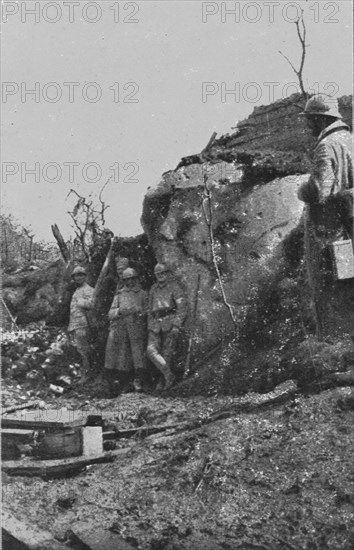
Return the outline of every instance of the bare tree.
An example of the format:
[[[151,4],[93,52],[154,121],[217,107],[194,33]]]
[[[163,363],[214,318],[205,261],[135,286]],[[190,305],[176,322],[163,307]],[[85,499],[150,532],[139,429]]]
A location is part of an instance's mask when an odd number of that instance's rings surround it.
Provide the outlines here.
[[[67,198],[74,193],[78,199],[72,211],[67,212],[72,220],[76,237],[80,243],[83,252],[87,261],[91,262],[90,248],[94,241],[95,236],[100,234],[105,224],[105,213],[108,207],[102,199],[102,193],[109,182],[111,178],[109,178],[103,186],[98,195],[98,202],[91,194],[86,198],[73,189],[69,191]]]
[[[306,56],[306,51],[308,46],[306,43],[306,27],[303,15],[303,10],[301,10],[301,15],[298,20],[294,22],[297,32],[298,37],[301,45],[302,53],[301,57],[300,66],[297,70],[292,62],[284,53],[279,50],[279,52],[286,60],[290,65],[297,76],[299,81],[301,92],[305,101],[308,99],[308,95],[305,89],[303,79],[303,72]]]

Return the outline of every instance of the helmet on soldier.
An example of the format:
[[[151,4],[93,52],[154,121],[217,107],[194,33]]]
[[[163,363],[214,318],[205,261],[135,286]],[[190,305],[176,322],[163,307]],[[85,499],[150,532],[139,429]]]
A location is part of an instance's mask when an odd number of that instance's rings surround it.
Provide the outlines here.
[[[157,274],[157,273],[161,273],[169,271],[166,265],[161,263],[157,263],[154,269],[154,273]]]
[[[338,108],[338,103],[337,99],[326,94],[316,94],[307,101],[305,108],[301,115],[306,116],[330,116],[335,118],[342,119],[341,115]]]
[[[132,268],[129,268],[125,269],[122,275],[122,279],[124,280],[129,279],[136,277],[137,277],[137,272]]]
[[[72,276],[79,275],[86,275],[86,271],[83,267],[79,266],[78,266],[76,267],[75,267],[72,273]]]

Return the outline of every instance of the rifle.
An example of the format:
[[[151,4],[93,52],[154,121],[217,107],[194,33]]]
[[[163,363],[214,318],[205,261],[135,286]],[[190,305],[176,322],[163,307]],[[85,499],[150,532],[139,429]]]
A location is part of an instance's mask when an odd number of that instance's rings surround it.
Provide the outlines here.
[[[185,363],[183,379],[187,378],[190,373],[190,362],[191,356],[192,346],[195,330],[195,325],[196,315],[198,303],[200,284],[200,278],[201,280],[200,274],[198,274],[197,281],[196,289],[193,306],[191,322],[191,327],[186,359]]]

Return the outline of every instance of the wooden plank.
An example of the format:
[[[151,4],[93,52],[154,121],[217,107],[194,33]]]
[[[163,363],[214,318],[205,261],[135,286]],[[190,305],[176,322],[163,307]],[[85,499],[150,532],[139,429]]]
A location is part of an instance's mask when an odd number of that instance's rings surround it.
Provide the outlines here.
[[[34,408],[39,408],[39,403],[40,402],[36,401],[34,402],[22,403],[22,404],[6,408],[1,411],[1,414],[7,414],[22,410]]]
[[[66,264],[70,261],[71,257],[70,252],[66,243],[64,240],[62,235],[57,225],[58,224],[52,224],[51,227],[53,235],[55,238],[63,258]]]
[[[93,464],[105,463],[114,461],[119,454],[125,454],[127,450],[124,449],[119,452],[115,451],[108,453],[102,453],[95,456],[87,457],[75,457],[67,459],[57,460],[44,460],[18,461],[3,461],[1,467],[3,472],[9,475],[18,476],[27,476],[31,477],[38,476],[43,478],[58,477],[65,477],[74,474],[83,469],[87,466]]]
[[[68,536],[70,543],[70,547],[76,550],[133,550],[133,547],[120,536],[120,535],[101,528],[92,529],[92,524],[86,523],[80,523],[73,526],[68,532]]]
[[[3,550],[63,550],[67,547],[56,541],[51,533],[47,531],[45,531],[19,520],[9,512],[5,510],[2,510],[2,546]]]
[[[58,409],[41,409],[43,410],[29,411],[22,411],[10,415],[6,415],[1,418],[1,427],[9,429],[30,429],[34,430],[82,426],[86,424],[87,420],[91,413],[85,411]]]
[[[160,425],[142,426],[140,427],[121,430],[117,430],[115,438],[117,439],[124,438],[129,438],[135,435],[143,437],[172,429],[179,427],[183,424],[180,423],[172,423],[174,424]],[[103,435],[105,439],[105,432]],[[106,439],[111,438],[110,436]]]

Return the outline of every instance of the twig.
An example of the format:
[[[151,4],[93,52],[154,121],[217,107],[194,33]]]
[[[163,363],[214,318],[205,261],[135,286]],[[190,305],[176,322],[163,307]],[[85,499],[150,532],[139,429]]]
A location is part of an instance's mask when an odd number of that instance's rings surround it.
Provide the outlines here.
[[[104,226],[105,222],[105,218],[104,215],[105,211],[109,208],[109,205],[105,205],[105,203],[106,202],[102,201],[102,194],[105,188],[108,184],[112,178],[112,176],[110,176],[105,183],[101,189],[99,193],[99,198],[98,196],[101,206],[101,219]]]
[[[306,28],[303,16],[303,10],[301,10],[301,15],[295,23],[298,37],[301,45],[302,51],[300,66],[298,70],[296,69],[294,65],[291,61],[284,53],[279,50],[279,53],[284,57],[291,67],[297,76],[299,81],[300,88],[305,101],[308,99],[308,95],[305,89],[303,81],[303,70],[305,62],[307,45],[306,44]]]
[[[215,269],[220,287],[223,299],[224,305],[228,308],[233,324],[237,327],[237,322],[231,305],[228,301],[225,292],[218,263],[216,259],[215,242],[212,225],[212,209],[211,194],[210,190],[207,185],[207,176],[205,173],[204,176],[205,198],[202,202],[202,207],[205,219],[208,229],[210,244],[211,245],[212,259]],[[204,200],[206,200],[208,205],[209,217],[207,214]]]

